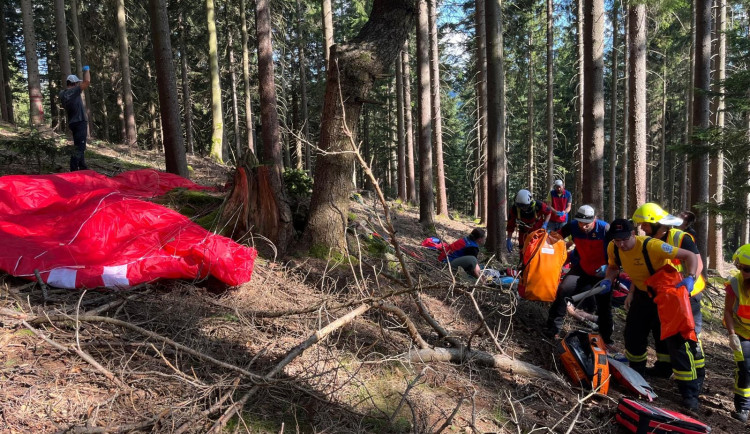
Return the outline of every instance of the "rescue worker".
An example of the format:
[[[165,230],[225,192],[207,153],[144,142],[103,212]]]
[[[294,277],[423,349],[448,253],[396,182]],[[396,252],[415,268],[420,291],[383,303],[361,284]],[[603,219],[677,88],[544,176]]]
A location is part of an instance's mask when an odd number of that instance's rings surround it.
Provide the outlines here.
[[[594,208],[589,205],[583,205],[577,211],[572,221],[563,226],[559,232],[563,238],[571,237],[575,246],[575,250],[578,260],[571,268],[558,287],[556,298],[550,308],[544,334],[550,337],[559,336],[567,309],[567,299],[576,294],[584,292],[592,288],[602,278],[598,274],[607,264],[606,250],[608,241],[606,234],[609,227],[607,222],[597,219]],[[609,344],[613,343],[611,337],[613,329],[613,323],[611,307],[611,285],[609,290],[595,295],[597,310],[599,331],[605,343]]]
[[[548,193],[547,202],[552,209],[552,213],[549,222],[548,229],[551,231],[559,231],[568,221],[568,216],[571,210],[572,202],[572,194],[564,188],[564,182],[559,179],[554,182],[553,189]]]
[[[484,230],[480,228],[475,228],[469,235],[452,243],[442,250],[437,259],[442,262],[449,262],[451,267],[456,268],[460,267],[464,269],[468,275],[478,278],[481,272],[478,262],[478,257],[480,246],[484,244],[486,240],[486,234]]]
[[[635,210],[632,218],[633,222],[640,227],[646,235],[660,240],[680,249],[692,252],[698,261],[698,267],[696,271],[697,278],[693,289],[690,294],[690,302],[695,324],[695,332],[698,338],[698,351],[696,359],[696,368],[702,372],[698,376],[703,378],[705,374],[705,359],[700,338],[702,327],[702,315],[701,308],[702,292],[705,288],[705,280],[701,274],[703,270],[703,263],[693,235],[674,227],[683,224],[682,219],[670,214],[657,204],[653,203],[645,203]],[[666,343],[659,340],[658,331],[654,336],[657,360],[654,366],[646,369],[646,374],[661,378],[669,378],[672,373],[670,359]],[[673,265],[682,273],[684,268],[679,261],[673,261]]]
[[[534,200],[530,192],[525,189],[520,189],[516,195],[515,200],[515,205],[509,208],[506,231],[507,232],[506,245],[508,253],[512,253],[512,235],[518,225],[518,236],[520,255],[521,261],[523,257],[523,248],[526,235],[540,228],[546,229],[549,221],[552,210],[546,203]]]
[[[659,240],[644,236],[635,236],[635,226],[627,219],[615,219],[610,225],[607,236],[612,240],[608,246],[608,265],[604,279],[600,284],[610,288],[620,272],[620,267],[632,278],[632,285],[624,306],[627,312],[624,334],[626,354],[630,367],[641,374],[645,373],[649,332],[654,332],[660,326],[657,306],[652,297],[652,290],[644,282],[659,269],[677,259],[683,262],[684,270],[684,279],[677,284],[677,288],[684,287],[688,292],[692,292],[696,279],[698,263],[695,255],[690,251],[674,247]],[[703,378],[696,368],[697,342],[685,339],[680,332],[664,339],[671,359],[673,373],[682,399],[682,406],[687,410],[692,411],[698,409],[698,397],[702,388]]]
[[[729,342],[737,368],[735,370],[734,401],[735,412],[732,412],[732,417],[746,423],[750,412],[750,244],[746,244],[737,249],[733,256],[733,261],[738,270],[731,277],[726,285],[724,312],[724,324],[728,332]]]

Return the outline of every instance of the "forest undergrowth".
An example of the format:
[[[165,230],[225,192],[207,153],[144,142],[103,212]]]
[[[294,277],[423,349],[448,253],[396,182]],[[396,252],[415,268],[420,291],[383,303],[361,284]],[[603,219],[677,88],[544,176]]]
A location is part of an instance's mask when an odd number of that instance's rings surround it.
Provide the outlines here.
[[[624,390],[614,385],[607,397],[571,387],[556,358],[556,343],[541,335],[547,305],[518,299],[513,289],[487,286],[439,266],[434,253],[419,246],[427,235],[419,224],[417,208],[387,200],[388,218],[375,193],[361,192],[351,200],[348,237],[349,254],[326,259],[296,251],[285,258],[258,257],[252,281],[232,289],[213,281],[163,281],[120,291],[96,289],[77,291],[48,288],[3,274],[0,283],[0,433],[51,432],[99,433],[108,432],[432,432],[620,432],[614,421],[615,407]],[[698,418],[710,424],[715,432],[740,432],[745,428],[728,416],[732,406],[733,365],[721,325],[722,289],[707,289],[703,341],[707,359],[707,377]],[[0,130],[2,175],[63,172],[68,156],[61,139],[51,133],[37,137],[3,126]],[[132,151],[108,143],[93,141],[85,157],[93,170],[109,175],[164,160],[156,151]],[[223,187],[232,168],[190,155],[191,178],[199,184]],[[468,234],[474,224],[469,218],[437,218],[436,235],[450,241]],[[661,380],[652,383],[660,397],[656,405],[678,410],[679,397],[672,382]],[[26,147],[42,138],[57,150],[31,158]],[[625,313],[617,310],[615,339],[620,342]],[[491,260],[489,266],[504,270],[508,265]],[[566,330],[583,326],[568,319]],[[390,241],[395,232],[398,249]],[[177,210],[182,204],[169,201]]]

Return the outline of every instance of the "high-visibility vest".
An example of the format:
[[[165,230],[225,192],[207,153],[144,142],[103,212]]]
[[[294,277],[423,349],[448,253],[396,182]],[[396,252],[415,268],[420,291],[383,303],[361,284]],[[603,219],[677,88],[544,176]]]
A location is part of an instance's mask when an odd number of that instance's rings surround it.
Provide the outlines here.
[[[682,242],[685,236],[689,237],[694,241],[695,241],[692,235],[679,229],[671,228],[668,233],[666,242],[675,247],[680,248]],[[695,296],[704,290],[706,285],[705,281],[702,275],[698,275],[696,279],[693,289],[690,295]],[[672,262],[676,269],[684,275],[685,271],[684,267],[678,259],[673,259]]]
[[[738,272],[732,276],[729,281],[737,297],[732,308],[733,315],[735,322],[735,333],[746,339],[750,339],[750,291],[745,291],[743,279],[741,273]]]

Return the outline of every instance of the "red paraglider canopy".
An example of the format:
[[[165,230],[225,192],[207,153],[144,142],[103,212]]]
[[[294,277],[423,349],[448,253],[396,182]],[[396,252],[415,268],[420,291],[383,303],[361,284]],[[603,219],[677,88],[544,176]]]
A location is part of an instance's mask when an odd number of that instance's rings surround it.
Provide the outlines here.
[[[54,175],[16,175],[0,177],[0,268],[13,276],[34,279],[34,271],[38,270],[43,280],[53,286],[65,288],[86,288],[99,287],[124,288],[164,278],[198,279],[211,275],[232,287],[250,281],[257,251],[204,229],[183,215],[157,204],[144,200],[164,194],[177,187],[195,190],[208,189],[176,175],[150,170],[134,170],[110,177],[88,170]]]

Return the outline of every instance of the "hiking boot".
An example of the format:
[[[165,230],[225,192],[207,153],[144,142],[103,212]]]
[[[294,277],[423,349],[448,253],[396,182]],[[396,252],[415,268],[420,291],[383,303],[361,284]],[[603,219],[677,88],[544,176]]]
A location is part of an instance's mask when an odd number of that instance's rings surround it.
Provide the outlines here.
[[[731,412],[731,416],[736,419],[744,423],[746,423],[750,414],[750,410],[746,409],[742,410],[736,411]]]
[[[651,367],[647,367],[645,370],[646,375],[651,377],[667,379],[671,377],[672,371],[670,367],[666,366],[667,367],[657,366],[653,366]]]
[[[697,397],[684,397],[682,401],[682,405],[683,409],[689,411],[689,412],[693,412],[697,411],[699,406]]]

